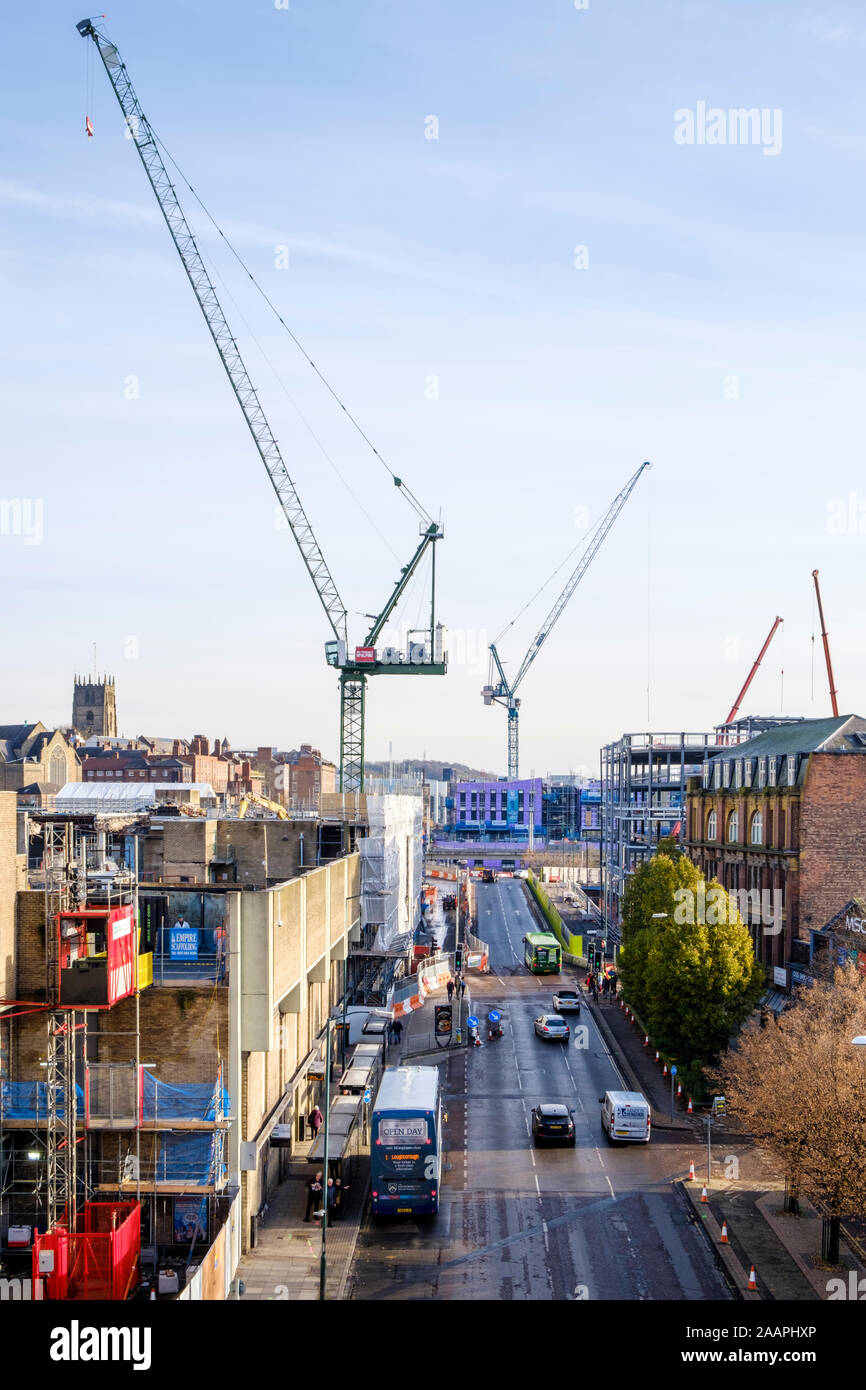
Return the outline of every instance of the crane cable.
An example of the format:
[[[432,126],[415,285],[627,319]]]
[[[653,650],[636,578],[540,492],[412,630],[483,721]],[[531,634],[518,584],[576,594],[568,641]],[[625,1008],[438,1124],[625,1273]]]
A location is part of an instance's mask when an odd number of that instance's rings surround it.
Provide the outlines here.
[[[386,537],[342,473],[289,390],[252,328],[212,257],[200,246],[199,251],[213,276],[217,279],[256,348],[309,434],[359,510],[365,517],[396,561],[400,558]]]
[[[527,601],[513,618],[508,622],[494,639],[493,645],[498,645],[501,639],[510,628],[514,626],[521,616],[550,584],[577,552],[588,546],[594,538],[605,517],[601,517],[594,527],[572,548],[556,568]]]
[[[432,519],[420,502],[402,480],[393,472],[354,416],[309,355],[229,239],[218,224],[165,145],[148,120],[148,125],[155,140],[191,194],[263,299],[321,382],[402,493],[420,520],[432,525]]]

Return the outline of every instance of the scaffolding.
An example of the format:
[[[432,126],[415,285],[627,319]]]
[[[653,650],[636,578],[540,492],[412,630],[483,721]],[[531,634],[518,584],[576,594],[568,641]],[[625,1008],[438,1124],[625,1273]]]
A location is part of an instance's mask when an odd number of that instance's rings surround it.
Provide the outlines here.
[[[717,732],[629,733],[601,749],[601,839],[602,909],[608,940],[619,942],[621,903],[626,879],[654,852],[660,839],[672,837],[676,842],[685,838],[686,785],[689,777],[700,774],[701,767],[709,755],[718,751]]]

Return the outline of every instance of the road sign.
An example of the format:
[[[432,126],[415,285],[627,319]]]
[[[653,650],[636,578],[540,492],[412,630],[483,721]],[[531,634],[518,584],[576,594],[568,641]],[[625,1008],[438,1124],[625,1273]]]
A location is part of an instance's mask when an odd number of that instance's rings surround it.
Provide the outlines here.
[[[672,1064],[670,1071],[671,1075],[674,1076],[677,1074],[677,1068],[676,1064]]]
[[[467,1027],[478,1027],[479,1019],[475,1016],[469,1016],[467,1019]]]
[[[371,1088],[367,1087],[363,1094],[363,1101],[365,1104],[369,1104],[371,1100]]]
[[[501,1016],[500,1012],[496,1010],[490,1010],[488,1013],[488,1017],[490,1021],[494,1022],[498,1022],[500,1020]]]

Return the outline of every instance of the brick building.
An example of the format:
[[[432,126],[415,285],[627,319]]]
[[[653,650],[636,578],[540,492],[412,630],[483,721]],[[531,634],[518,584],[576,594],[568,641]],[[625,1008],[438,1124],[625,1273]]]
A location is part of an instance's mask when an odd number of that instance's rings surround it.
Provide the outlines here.
[[[101,751],[90,753],[84,751],[81,762],[81,780],[88,782],[110,779],[120,781],[190,783],[194,781],[207,781],[207,778],[195,778],[189,762],[180,756],[168,756],[133,750],[122,750],[107,752]]]
[[[299,749],[290,751],[283,762],[272,764],[272,784],[275,797],[288,807],[300,810],[319,810],[321,795],[336,792],[336,766],[322,756],[321,751],[308,744],[302,744]],[[268,751],[260,749],[259,754]],[[262,766],[261,758],[257,766]]]
[[[780,725],[745,741],[708,754],[699,778],[692,777],[687,786],[685,850],[707,879],[715,878],[745,903],[757,954],[777,986],[790,985],[793,973],[810,958],[810,934],[821,929],[850,901],[866,894],[866,718],[850,715]]]

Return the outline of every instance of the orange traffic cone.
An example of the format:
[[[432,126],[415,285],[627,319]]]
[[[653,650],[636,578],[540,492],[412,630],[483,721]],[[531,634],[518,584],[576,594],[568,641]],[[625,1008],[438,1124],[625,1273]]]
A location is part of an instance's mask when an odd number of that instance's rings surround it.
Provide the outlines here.
[[[702,1203],[708,1203],[708,1194],[707,1189],[705,1184],[702,1189],[701,1199],[700,1199]]]
[[[663,1068],[663,1077],[666,1077],[668,1074],[668,1069],[666,1061]]]
[[[688,1180],[692,1181],[695,1180],[695,1174],[694,1161],[690,1162],[690,1167],[688,1176]]]
[[[693,1106],[691,1097],[689,1097],[687,1109],[687,1114],[693,1114]]]
[[[657,1049],[656,1048],[655,1057],[655,1061],[658,1062],[660,1058],[659,1050]]]
[[[755,1270],[755,1266],[751,1264],[748,1283],[748,1289],[752,1291],[757,1291],[757,1286]]]
[[[725,1221],[723,1221],[721,1234],[720,1239],[720,1243],[729,1243],[727,1229],[727,1225]]]
[[[677,1096],[678,1098],[682,1096],[682,1083],[680,1082],[677,1089]]]
[[[649,1041],[648,1035],[645,1035],[644,1047],[648,1047]]]

